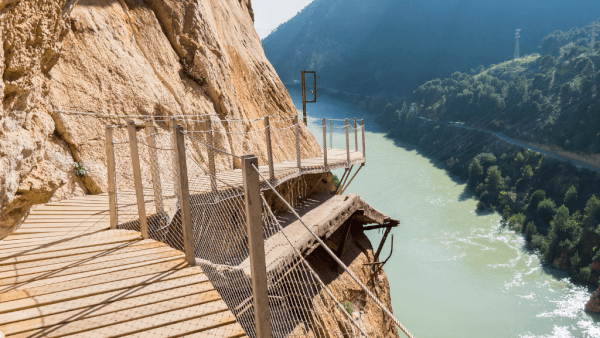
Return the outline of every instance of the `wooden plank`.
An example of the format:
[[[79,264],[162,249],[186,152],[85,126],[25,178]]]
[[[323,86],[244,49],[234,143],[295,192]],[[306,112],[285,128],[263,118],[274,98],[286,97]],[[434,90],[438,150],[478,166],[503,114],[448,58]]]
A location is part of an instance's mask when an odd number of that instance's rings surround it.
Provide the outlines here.
[[[20,284],[13,287],[10,290],[0,293],[0,297],[9,300],[15,295],[21,294],[25,290],[29,297],[33,297],[53,293],[98,285],[151,275],[156,275],[156,274],[183,268],[185,267],[183,260],[179,260],[156,265],[150,265],[142,267],[125,270],[121,270],[108,273],[74,279],[61,277],[55,278],[53,283],[37,283],[33,282]]]
[[[75,205],[65,204],[53,205],[49,203],[44,205],[38,206],[32,210],[32,213],[36,213],[46,211],[94,211],[92,212],[101,211],[109,213],[109,209],[108,209],[103,205],[83,207],[80,203],[75,203]]]
[[[68,238],[60,240],[47,240],[41,239],[31,240],[29,243],[25,242],[20,243],[0,241],[0,255],[18,252],[23,254],[33,252],[47,252],[59,250],[66,248],[74,248],[83,247],[136,240],[142,240],[138,232],[127,230],[113,230],[115,231],[85,234],[76,238]],[[106,235],[107,232],[111,235]]]
[[[33,214],[28,217],[27,216],[27,220],[40,220],[38,219],[47,220],[58,219],[58,220],[62,219],[66,221],[71,220],[81,220],[85,221],[89,220],[94,221],[108,219],[109,215],[105,214],[90,214],[86,215],[78,214],[73,214],[66,212],[62,214]]]
[[[78,230],[84,230],[81,228],[85,228],[85,231],[93,231],[108,230],[108,226],[90,225],[86,227],[80,226],[71,226],[57,227],[55,223],[53,227],[21,227],[12,233],[16,235],[23,234],[31,234],[48,233],[52,234],[61,233],[67,234]]]
[[[118,314],[110,314],[105,316],[95,317],[62,325],[58,325],[54,331],[48,330],[44,330],[44,337],[60,337],[68,335],[69,338],[82,337],[88,338],[93,337],[122,336],[126,335],[146,337],[167,337],[175,335],[169,332],[181,332],[185,334],[191,325],[182,323],[181,327],[177,328],[171,327],[171,323],[198,321],[203,324],[202,329],[205,327],[215,327],[230,323],[230,318],[236,319],[227,310],[225,303],[220,300],[176,310],[170,312],[152,315],[128,321],[122,322],[123,317],[114,317]],[[30,337],[37,332],[33,331],[14,335],[10,338]],[[103,317],[114,318],[115,324],[104,325],[101,321]],[[155,329],[165,329],[160,331],[165,333],[161,335],[152,334]],[[214,316],[222,313],[228,314],[226,320],[222,319],[223,316]],[[94,326],[90,325],[92,322]]]
[[[164,326],[151,329],[147,328],[141,329],[137,332],[128,336],[128,338],[167,337],[173,336],[177,337],[181,337],[196,333],[207,332],[210,330],[235,323],[235,317],[228,311],[215,312],[215,310],[205,307],[199,309],[195,317],[184,321],[168,324]],[[128,323],[129,325],[137,325],[141,320]],[[86,337],[84,334],[77,337]],[[163,317],[162,323],[166,322]]]
[[[0,314],[7,312],[11,312],[33,307],[76,299],[88,296],[97,295],[113,291],[126,290],[128,289],[147,285],[162,281],[166,281],[188,276],[195,275],[198,282],[207,280],[205,275],[200,273],[201,271],[195,269],[188,268],[184,269],[161,273],[155,275],[132,278],[125,280],[80,288],[73,290],[64,291],[40,295],[33,297],[23,291],[18,294],[11,294],[11,298],[5,300],[4,295],[0,295]]]
[[[15,322],[22,318],[33,318],[75,310],[79,309],[83,309],[100,304],[108,304],[117,301],[135,298],[130,302],[137,303],[141,300],[154,299],[154,295],[158,295],[162,292],[181,294],[183,295],[191,290],[202,290],[204,283],[208,283],[210,289],[214,288],[206,278],[199,278],[197,274],[185,277],[178,278],[136,287],[128,288],[122,291],[121,289],[102,293],[58,302],[50,302],[46,304],[36,304],[35,300],[31,298],[25,299],[15,304],[11,304],[14,309],[2,314],[0,321],[7,323]]]
[[[27,250],[20,248],[0,250],[0,262],[6,259],[10,259],[16,257],[22,257],[24,258],[30,255],[42,255],[49,258],[56,257],[60,257],[75,254],[99,251],[112,249],[112,248],[123,245],[123,243],[132,242],[128,245],[136,245],[142,241],[146,241],[150,242],[152,240],[143,240],[139,237],[134,239],[130,239],[110,241],[107,243],[93,243],[89,246],[77,247],[66,246],[64,245],[60,247],[51,245],[39,248],[34,248]]]
[[[44,207],[43,209],[39,208],[31,212],[31,215],[41,215],[64,214],[89,215],[96,215],[109,216],[109,211],[102,207],[91,209],[93,208],[72,208],[66,209],[68,208],[54,207]]]
[[[11,271],[17,272],[33,268],[50,269],[62,269],[74,266],[78,266],[103,262],[108,262],[114,260],[125,260],[130,258],[134,258],[153,255],[157,256],[168,257],[182,255],[179,251],[166,246],[167,247],[161,247],[137,250],[129,252],[123,252],[119,254],[110,254],[101,252],[56,258],[40,261],[33,261],[29,262],[5,265],[0,265],[0,273]]]
[[[36,273],[25,275],[20,275],[15,277],[0,279],[0,292],[5,292],[21,285],[40,285],[51,284],[58,281],[74,280],[75,279],[98,275],[118,271],[130,269],[135,269],[139,267],[149,267],[159,264],[175,262],[181,265],[181,257],[177,256],[169,257],[122,265],[122,264],[106,268],[92,269],[86,266],[82,269],[70,269],[66,271],[55,271]]]
[[[25,275],[51,271],[57,275],[63,272],[75,273],[72,271],[88,271],[91,269],[99,269],[103,267],[110,267],[143,262],[170,257],[179,257],[182,253],[178,251],[173,252],[164,252],[159,255],[149,256],[144,255],[131,257],[132,258],[115,259],[111,258],[107,259],[97,259],[95,263],[79,264],[75,264],[69,262],[47,266],[42,266],[24,269],[17,271],[12,270],[0,272],[0,279],[8,278],[12,278]]]
[[[44,240],[44,238],[47,242],[52,241],[63,239],[73,238],[81,235],[94,234],[105,233],[107,230],[88,230],[84,228],[84,229],[74,231],[67,234],[54,234],[50,233],[42,234],[23,234],[17,233],[10,236],[4,239],[3,241],[8,244],[13,243],[29,243],[30,240],[34,240],[39,239]]]
[[[138,306],[131,308],[130,300],[123,302],[113,303],[100,307],[96,312],[94,308],[84,311],[77,310],[49,317],[35,319],[24,322],[11,324],[4,327],[0,325],[0,330],[8,335],[26,332],[29,336],[42,335],[46,337],[58,337],[97,329],[105,327],[133,321],[142,318],[162,314],[173,316],[172,312],[184,309],[198,307],[203,304],[207,307],[215,307],[224,304],[216,290],[194,294],[181,298],[177,298],[155,303],[147,302],[134,304]]]
[[[82,228],[83,229],[73,231],[67,234],[59,234],[61,233],[54,234],[50,233],[42,234],[26,234],[16,233],[2,240],[7,243],[18,242],[27,242],[33,239],[45,239],[48,241],[75,237],[80,235],[93,234],[104,233],[107,231],[104,229],[96,230],[92,229],[88,229]]]
[[[215,289],[209,281],[205,281],[197,283],[191,281],[191,277],[186,277],[188,283],[181,283],[184,279],[175,280],[182,285],[175,287],[170,287],[164,284],[164,289],[159,290],[156,286],[162,283],[152,284],[145,288],[132,289],[127,292],[120,295],[116,293],[112,294],[108,293],[97,296],[92,296],[78,299],[74,301],[52,304],[4,314],[0,320],[0,331],[10,324],[28,321],[34,325],[31,329],[57,324],[63,322],[75,320],[75,318],[70,318],[75,314],[79,314],[78,319],[91,317],[123,310],[134,308],[141,305],[146,305],[183,297],[191,296],[205,292],[210,292]],[[145,291],[147,288],[154,288],[151,292]],[[38,324],[41,319],[43,325]]]
[[[196,333],[190,335],[186,334],[185,338],[206,338],[210,337],[212,338],[217,337],[238,338],[247,336],[245,332],[239,323],[234,323],[227,325],[223,326],[208,330],[209,331],[203,331]]]
[[[76,224],[85,225],[110,225],[109,220],[105,219],[83,220],[71,220],[49,219],[44,218],[40,219],[33,219],[25,221],[23,224],[45,224],[54,223],[70,225],[78,225]]]
[[[106,255],[117,254],[153,248],[164,247],[169,247],[165,244],[151,240],[143,240],[141,241],[132,241],[109,245],[102,245],[69,250],[64,250],[48,253],[35,253],[27,255],[14,255],[0,259],[0,265],[13,264],[37,261],[44,261],[48,262],[52,259],[71,257],[84,258],[80,255],[92,255],[100,253]]]

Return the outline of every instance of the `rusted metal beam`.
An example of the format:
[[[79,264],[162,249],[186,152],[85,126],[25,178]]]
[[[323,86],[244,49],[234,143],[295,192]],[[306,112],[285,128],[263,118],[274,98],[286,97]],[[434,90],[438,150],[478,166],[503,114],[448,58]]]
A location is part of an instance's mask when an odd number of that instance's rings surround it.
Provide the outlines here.
[[[385,232],[378,248],[375,254],[374,261],[379,261],[379,256],[383,248],[383,246],[388,236],[391,231],[391,227],[387,227]]]

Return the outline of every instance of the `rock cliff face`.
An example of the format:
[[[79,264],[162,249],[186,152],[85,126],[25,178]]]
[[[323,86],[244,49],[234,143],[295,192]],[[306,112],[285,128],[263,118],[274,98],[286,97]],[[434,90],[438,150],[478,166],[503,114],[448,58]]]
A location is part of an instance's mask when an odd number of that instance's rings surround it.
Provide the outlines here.
[[[268,116],[294,116],[296,110],[284,86],[263,53],[261,43],[253,27],[253,15],[250,0],[0,0],[0,33],[3,43],[0,53],[0,90],[4,93],[0,111],[0,199],[0,240],[21,224],[34,205],[86,194],[96,194],[106,191],[106,173],[104,124],[120,124],[139,115],[186,116],[199,120],[211,120],[214,128],[235,132],[247,132],[245,123],[227,123],[226,119],[252,119]],[[265,142],[260,133],[247,133],[244,139],[228,139],[226,143],[238,152],[242,148],[264,159]],[[274,160],[279,161],[295,153],[295,139],[273,139]],[[308,157],[316,156],[321,149],[304,126],[301,130],[302,155]],[[389,302],[389,290],[384,274],[374,288]],[[344,292],[344,285],[333,271],[329,281],[339,294]],[[83,163],[88,169],[88,178],[75,175],[73,162]],[[365,254],[354,249],[352,258],[359,257],[356,269],[361,269]],[[369,331],[381,324],[374,318],[369,318]],[[391,332],[396,329],[383,322],[386,329],[380,332]],[[191,120],[183,127],[198,128]]]
[[[125,123],[125,115],[207,115],[201,119],[211,119],[220,128],[236,131],[244,125],[221,123],[222,119],[250,119],[269,115],[292,116],[296,111],[288,94],[263,52],[260,40],[253,27],[253,14],[250,0],[0,0],[0,33],[3,43],[0,53],[0,89],[4,93],[0,111],[0,205],[0,239],[21,223],[33,205],[89,193],[96,194],[106,190],[106,173],[104,153],[104,124]],[[318,145],[307,130],[302,128],[302,153],[310,157],[318,152]],[[275,140],[274,155],[276,160],[284,158],[294,146],[293,140]],[[89,171],[89,178],[82,179],[74,174],[74,161],[83,162]],[[264,141],[250,135],[246,143],[255,144],[258,157]],[[240,147],[239,141],[230,140],[231,147]],[[74,111],[95,113],[90,115],[73,114]]]

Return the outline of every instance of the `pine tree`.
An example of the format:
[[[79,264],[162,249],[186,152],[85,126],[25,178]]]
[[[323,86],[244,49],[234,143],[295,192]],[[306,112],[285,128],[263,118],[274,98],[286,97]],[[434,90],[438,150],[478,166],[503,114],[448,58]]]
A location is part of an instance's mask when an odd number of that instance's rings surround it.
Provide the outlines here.
[[[576,188],[572,185],[571,186],[565,194],[564,203],[566,206],[572,209],[574,208],[576,202],[578,197]]]
[[[597,226],[600,220],[600,200],[593,194],[588,201],[584,210],[584,216],[582,220],[582,223],[585,228],[593,228]]]
[[[476,187],[483,174],[483,168],[480,163],[478,159],[474,159],[470,164],[469,167],[469,171],[468,186],[472,189]]]
[[[500,192],[504,187],[504,180],[502,177],[501,170],[497,166],[493,166],[489,168],[487,177],[485,180],[486,190],[496,198]]]

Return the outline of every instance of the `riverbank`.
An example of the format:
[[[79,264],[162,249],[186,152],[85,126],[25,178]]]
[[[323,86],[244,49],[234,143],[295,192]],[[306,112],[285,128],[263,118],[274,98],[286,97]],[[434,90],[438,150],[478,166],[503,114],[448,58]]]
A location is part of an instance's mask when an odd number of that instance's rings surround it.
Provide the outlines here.
[[[378,115],[378,122],[387,127],[390,137],[418,146],[420,151],[431,159],[433,163],[459,178],[479,201],[478,210],[498,211],[502,215],[504,223],[513,230],[524,234],[530,249],[539,250],[541,257],[554,267],[570,270],[575,281],[587,284],[596,284],[600,275],[600,238],[598,224],[600,220],[600,202],[595,195],[600,189],[600,175],[586,166],[578,168],[558,157],[529,150],[527,145],[516,142],[509,142],[496,132],[476,130],[457,124],[439,122],[400,114],[386,120]]]
[[[392,137],[374,121],[376,116],[358,108],[358,104],[341,101],[324,94],[313,104],[307,105],[309,118],[356,118],[365,120],[366,134],[367,161],[346,192],[357,193],[374,207],[401,221],[400,226],[391,231],[394,238],[393,251],[390,238],[380,254],[384,257],[392,256],[384,268],[389,281],[394,314],[415,336],[434,337],[525,337],[529,338],[566,337],[600,337],[600,331],[596,323],[600,317],[583,309],[595,289],[585,285],[570,283],[569,272],[542,263],[534,251],[528,249],[524,236],[503,226],[501,218],[497,213],[477,212],[477,200],[466,189],[465,180],[447,171],[444,164],[425,155],[419,147]],[[288,88],[297,108],[302,109],[300,89]],[[377,246],[383,235],[373,229],[366,234],[372,244]],[[316,128],[312,132],[322,138],[322,129]]]

